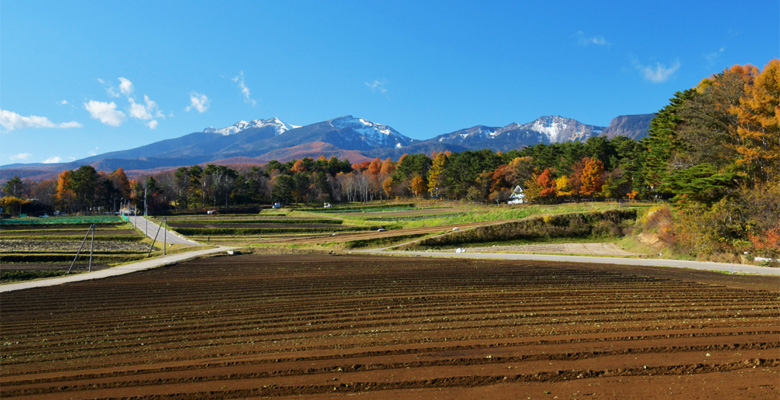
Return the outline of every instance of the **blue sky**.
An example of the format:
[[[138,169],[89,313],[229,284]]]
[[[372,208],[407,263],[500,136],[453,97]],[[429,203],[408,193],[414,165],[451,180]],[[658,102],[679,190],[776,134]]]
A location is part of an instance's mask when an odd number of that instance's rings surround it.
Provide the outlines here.
[[[176,137],[210,127],[225,127],[238,121],[276,117],[290,124],[305,125],[349,114],[387,125],[412,138],[423,139],[480,124],[492,126],[529,122],[543,115],[563,115],[588,124],[605,125],[616,115],[654,112],[666,105],[673,92],[695,86],[701,79],[732,65],[750,63],[761,67],[780,54],[780,3],[776,0],[758,0],[745,4],[733,1],[260,1],[42,1],[0,0],[0,164],[68,161]]]

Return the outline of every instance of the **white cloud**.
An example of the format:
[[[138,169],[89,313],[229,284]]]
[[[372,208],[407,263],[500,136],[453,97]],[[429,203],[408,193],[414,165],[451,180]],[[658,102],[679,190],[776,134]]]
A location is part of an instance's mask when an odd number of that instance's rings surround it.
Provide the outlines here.
[[[138,103],[133,95],[135,88],[132,82],[128,79],[124,77],[118,77],[119,84],[118,88],[109,85],[102,79],[98,77],[98,82],[108,87],[106,89],[110,97],[120,97],[120,94],[126,98],[129,104],[126,114],[122,111],[116,109],[117,107],[114,102],[109,103],[91,100],[89,103],[84,103],[85,107],[90,113],[93,118],[98,119],[105,124],[113,126],[119,126],[123,123],[127,116],[144,121],[149,121],[156,118],[165,118],[165,116],[156,103],[149,98],[148,95],[144,95],[144,103]],[[157,128],[158,121],[145,124],[151,129]]]
[[[374,80],[372,83],[366,82],[363,83],[370,88],[372,92],[378,92],[383,94],[387,93],[387,90],[385,86],[386,82],[383,80]]]
[[[120,94],[116,91],[117,90],[104,80],[100,78],[97,78],[97,81],[101,84],[105,86],[107,93],[110,97],[120,97]]]
[[[154,118],[164,118],[163,113],[159,109],[156,102],[152,101],[148,96],[144,95],[144,100],[145,104],[136,103],[134,98],[128,96],[128,100],[130,104],[129,115],[134,118],[144,120],[150,120]]]
[[[59,163],[63,160],[62,159],[60,156],[52,156],[43,161],[44,164]]]
[[[12,161],[16,161],[25,160],[32,156],[32,154],[28,153],[18,153],[20,154],[13,155],[8,158]]]
[[[725,47],[720,47],[719,51],[715,51],[710,53],[704,54],[704,57],[708,62],[711,65],[715,63],[725,51]]]
[[[11,111],[0,109],[0,125],[8,131],[19,129],[32,128],[73,128],[82,127],[82,125],[76,121],[72,121],[64,123],[53,123],[46,117],[32,115],[30,116],[23,116],[17,113]]]
[[[656,62],[654,66],[648,65],[644,65],[637,60],[636,57],[632,57],[632,63],[635,69],[640,72],[644,79],[654,83],[662,83],[668,80],[678,71],[681,66],[680,61],[675,61],[672,66],[668,67],[666,65]]]
[[[200,113],[205,113],[208,109],[210,105],[210,100],[205,94],[201,94],[193,91],[190,95],[191,104],[185,108],[185,111],[188,112],[193,109],[197,110]]]
[[[91,100],[87,103],[84,103],[84,107],[90,114],[93,119],[98,119],[104,124],[117,127],[121,125],[127,117],[122,111],[116,110],[116,105],[113,101],[109,103]]]
[[[241,92],[244,98],[244,102],[252,104],[253,106],[256,105],[256,100],[252,99],[250,93],[250,89],[246,86],[243,71],[240,71],[238,76],[231,79],[232,81],[237,83],[237,85],[241,90]]]
[[[607,47],[611,46],[611,43],[607,41],[604,37],[600,35],[592,36],[588,36],[582,31],[578,31],[573,35],[576,39],[578,45],[583,46],[595,45],[600,46],[607,46]]]
[[[155,130],[158,125],[158,121],[156,120],[151,120],[151,121],[147,123],[147,127],[148,126],[150,130]]]
[[[118,79],[120,82],[119,89],[122,94],[129,97],[132,93],[134,89],[132,82],[127,79],[123,77],[119,77]]]
[[[63,100],[57,102],[56,104],[61,105],[69,105],[69,102],[67,100],[63,99]]]

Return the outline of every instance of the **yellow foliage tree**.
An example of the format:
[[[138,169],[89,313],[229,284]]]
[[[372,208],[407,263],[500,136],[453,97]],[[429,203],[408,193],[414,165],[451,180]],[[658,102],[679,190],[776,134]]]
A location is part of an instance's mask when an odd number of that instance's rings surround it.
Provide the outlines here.
[[[557,189],[557,197],[570,197],[573,193],[568,176],[563,175],[556,179],[555,180],[555,185]]]
[[[745,84],[745,94],[740,100],[740,105],[731,107],[729,111],[736,114],[740,120],[737,129],[738,143],[736,149],[740,157],[736,162],[745,166],[749,174],[764,181],[770,181],[779,177],[780,151],[780,59],[770,61],[754,80],[752,84]]]
[[[443,153],[437,153],[434,158],[431,166],[428,172],[428,193],[432,196],[438,194],[439,188],[442,183],[442,174],[444,171],[444,167],[447,156]]]

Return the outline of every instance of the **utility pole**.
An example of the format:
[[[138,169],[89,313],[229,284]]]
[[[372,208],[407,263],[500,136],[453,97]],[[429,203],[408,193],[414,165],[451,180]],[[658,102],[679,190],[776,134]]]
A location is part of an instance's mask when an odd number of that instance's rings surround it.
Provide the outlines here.
[[[145,235],[149,236],[148,235],[148,231],[147,206],[147,199],[148,179],[147,182],[144,186],[144,217],[146,222],[145,223]]]

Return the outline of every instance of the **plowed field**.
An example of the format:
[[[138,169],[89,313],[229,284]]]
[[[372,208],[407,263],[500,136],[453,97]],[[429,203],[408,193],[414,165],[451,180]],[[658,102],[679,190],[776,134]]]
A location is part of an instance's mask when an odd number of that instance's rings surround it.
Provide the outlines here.
[[[780,397],[780,291],[777,278],[738,276],[671,269],[531,262],[342,256],[247,256],[209,258],[114,278],[1,294],[0,397],[37,399],[98,398],[212,399],[270,397],[322,398],[360,395],[364,398],[389,399],[405,398],[510,399],[674,398],[773,399]]]

